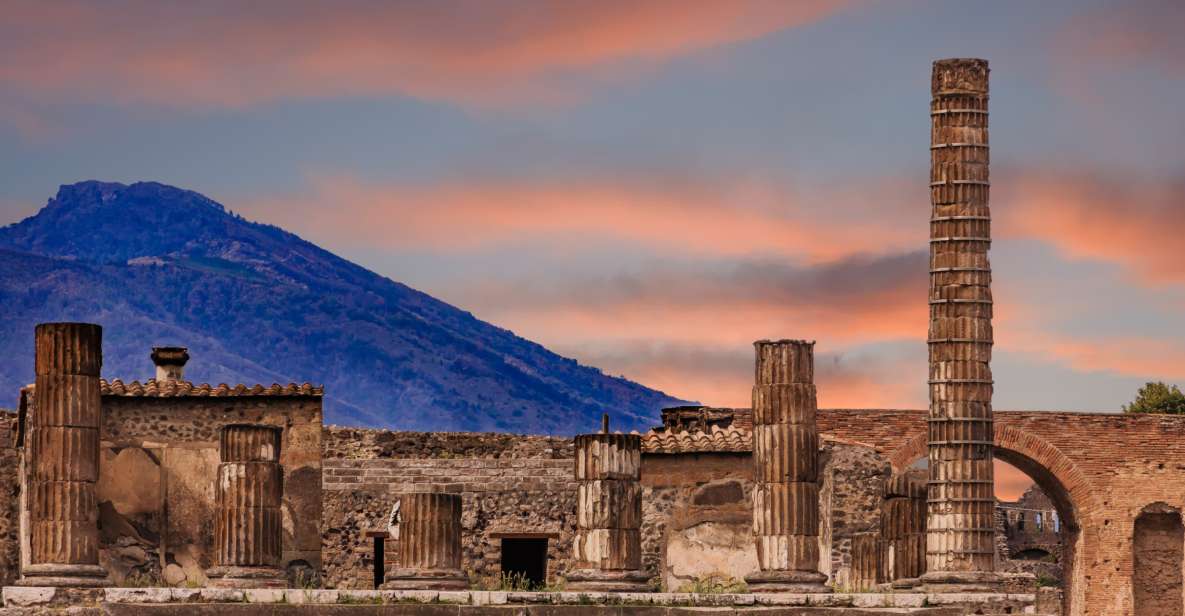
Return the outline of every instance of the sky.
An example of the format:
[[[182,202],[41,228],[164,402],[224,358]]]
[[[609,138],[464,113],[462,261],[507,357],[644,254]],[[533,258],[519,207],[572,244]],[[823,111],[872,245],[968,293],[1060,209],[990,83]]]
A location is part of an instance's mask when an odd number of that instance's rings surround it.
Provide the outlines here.
[[[930,64],[940,57],[983,57],[990,61],[996,409],[1118,410],[1149,379],[1185,383],[1185,70],[1185,2],[834,0],[640,0],[361,2],[46,3],[2,0],[0,31],[0,225],[34,214],[61,185],[87,179],[164,182],[203,193],[250,219],[275,224],[388,277],[411,285],[563,354],[686,399],[722,406],[749,405],[754,339],[816,339],[817,383],[822,407],[925,408]]]

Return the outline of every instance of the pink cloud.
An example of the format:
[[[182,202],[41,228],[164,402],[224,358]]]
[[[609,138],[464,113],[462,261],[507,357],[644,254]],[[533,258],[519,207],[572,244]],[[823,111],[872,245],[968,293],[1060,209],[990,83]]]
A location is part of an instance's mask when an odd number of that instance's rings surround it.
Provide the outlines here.
[[[551,4],[461,1],[363,3],[267,2],[164,3],[137,1],[106,3],[17,1],[5,4],[5,18],[0,26],[0,84],[28,93],[109,102],[162,104],[175,107],[240,106],[293,97],[401,95],[448,100],[468,106],[496,105],[508,101],[560,99],[571,95],[552,78],[590,72],[604,78],[609,67],[622,74],[691,53],[818,21],[845,6],[845,0],[700,0],[692,3],[673,0],[582,0]]]
[[[1054,170],[1030,171],[1008,175],[1000,187],[1000,200],[1006,205],[997,208],[997,232],[1000,237],[1034,239],[1053,245],[1067,257],[1103,261],[1124,266],[1135,279],[1148,284],[1185,283],[1185,242],[1181,239],[1185,228],[1185,177],[1168,178],[1116,177],[1104,173],[1064,172]]]
[[[611,180],[472,180],[425,185],[365,182],[349,176],[323,175],[313,177],[309,191],[247,201],[243,208],[271,219],[295,216],[300,225],[327,239],[339,238],[383,248],[393,245],[447,252],[477,250],[502,245],[517,245],[526,240],[586,245],[618,240],[682,254],[733,255],[772,254],[795,256],[811,262],[825,262],[860,253],[892,251],[924,242],[925,223],[906,226],[892,216],[891,197],[875,201],[886,206],[883,213],[867,215],[867,204],[882,186],[874,182],[863,195],[850,194],[828,199],[826,206],[809,202],[780,186],[755,181],[717,182],[684,178],[618,178]]]

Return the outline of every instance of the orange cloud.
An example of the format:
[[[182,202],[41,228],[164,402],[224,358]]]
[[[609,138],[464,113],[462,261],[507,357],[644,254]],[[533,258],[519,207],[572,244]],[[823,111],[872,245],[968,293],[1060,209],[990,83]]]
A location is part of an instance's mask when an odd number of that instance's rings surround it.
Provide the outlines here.
[[[605,180],[472,180],[457,184],[414,185],[369,183],[345,176],[312,177],[310,190],[298,194],[260,199],[246,203],[244,208],[268,219],[296,218],[297,226],[326,239],[339,239],[384,248],[394,245],[451,252],[518,244],[529,239],[570,245],[621,240],[684,254],[739,255],[762,254],[793,255],[811,262],[824,262],[864,252],[891,252],[900,247],[924,245],[925,223],[905,226],[890,216],[865,214],[868,196],[810,204],[782,187],[758,182],[715,182],[687,179]]]
[[[108,3],[15,1],[5,3],[5,18],[0,26],[0,84],[26,93],[128,103],[148,103],[182,107],[239,106],[293,97],[332,97],[400,94],[480,106],[509,101],[563,98],[571,94],[572,83],[559,80],[578,72],[603,78],[609,68],[620,74],[696,51],[747,40],[820,20],[845,6],[845,0],[595,0],[554,3],[460,1],[315,3],[306,1],[170,3],[131,1]]]
[[[1035,239],[1051,244],[1071,258],[1100,260],[1122,265],[1145,283],[1185,282],[1185,243],[1182,239],[1182,231],[1185,227],[1185,177],[1162,180],[1133,177],[1109,178],[1104,174],[1054,172],[1041,173],[1030,172],[1009,177],[1002,185],[1000,200],[1003,205],[997,208],[999,233],[1002,237]]]
[[[1061,362],[1080,372],[1109,372],[1121,375],[1149,379],[1185,380],[1185,349],[1177,338],[1155,339],[1131,336],[1070,336],[1050,334],[1040,331],[998,329],[997,334],[997,345],[1007,350],[1026,353]]]

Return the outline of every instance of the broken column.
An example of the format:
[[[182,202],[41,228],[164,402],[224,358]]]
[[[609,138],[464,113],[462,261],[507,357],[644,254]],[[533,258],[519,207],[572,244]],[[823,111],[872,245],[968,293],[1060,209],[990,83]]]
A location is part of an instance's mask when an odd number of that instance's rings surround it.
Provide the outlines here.
[[[220,430],[220,462],[217,473],[215,491],[216,504],[214,525],[215,565],[208,573],[212,586],[240,588],[253,587],[282,587],[286,585],[286,575],[280,567],[282,534],[281,520],[282,472],[279,461],[281,431],[278,427],[257,425],[227,425]]]
[[[753,393],[753,460],[754,468],[753,511],[755,539],[760,571],[745,577],[751,589],[760,592],[828,592],[827,576],[819,572],[819,513],[817,409],[816,390],[813,380],[813,342],[794,340],[756,341],[756,372]]]
[[[979,59],[946,59],[933,64],[931,116],[932,120],[931,171],[929,379],[929,476],[926,586],[937,591],[988,590],[994,586],[994,527],[992,391],[993,383],[990,362],[993,339],[992,326],[991,270],[988,255],[990,244],[988,117],[988,63]]]
[[[101,407],[99,376],[102,362],[102,329],[99,325],[80,323],[45,323],[35,328],[35,407],[29,422],[26,485],[28,551],[18,584],[26,586],[102,586],[109,583],[106,571],[99,565],[98,508],[95,485],[98,478]]]
[[[461,568],[462,527],[461,523],[462,495],[436,492],[414,492],[401,495],[393,512],[392,534],[399,542],[399,564],[385,579],[382,589],[413,589],[452,590],[468,588],[468,579]]]
[[[648,577],[641,569],[641,542],[640,529],[642,513],[640,474],[641,454],[641,437],[636,434],[614,434],[605,432],[578,435],[575,440],[575,477],[578,483],[577,508],[577,528],[574,538],[572,570],[566,576],[570,587],[575,590],[633,592],[649,590]]]
[[[885,554],[884,559],[887,579],[894,588],[912,588],[920,583],[920,577],[925,570],[926,502],[926,487],[924,482],[903,473],[886,480],[884,499],[882,503],[881,532]]]

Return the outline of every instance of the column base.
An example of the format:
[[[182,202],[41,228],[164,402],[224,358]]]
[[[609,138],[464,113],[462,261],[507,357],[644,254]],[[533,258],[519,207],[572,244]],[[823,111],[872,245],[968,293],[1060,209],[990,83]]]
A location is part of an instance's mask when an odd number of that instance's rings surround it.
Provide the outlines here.
[[[21,578],[15,582],[15,586],[32,587],[74,587],[91,588],[113,586],[112,580],[108,576],[107,570],[98,565],[45,563],[30,565],[21,569]]]
[[[461,569],[421,569],[399,568],[392,571],[388,574],[380,588],[386,590],[465,590],[469,588],[469,580]]]
[[[950,572],[938,571],[924,573],[920,578],[922,591],[930,593],[998,592],[1003,583],[1000,577],[996,572],[962,572],[958,571]]]
[[[826,585],[828,577],[820,572],[791,570],[789,571],[759,571],[745,576],[745,580],[751,592],[828,593],[833,592],[832,588]]]
[[[894,589],[910,589],[919,587],[922,583],[920,578],[915,577],[913,578],[902,578],[895,580],[890,583],[890,587]]]
[[[565,576],[567,583],[564,590],[599,592],[650,592],[654,590],[649,581],[649,577],[640,570],[614,570],[578,569],[569,571]]]
[[[284,570],[277,567],[261,566],[216,566],[206,571],[206,575],[209,580],[209,587],[241,589],[250,588],[286,588],[288,584],[287,576]]]

